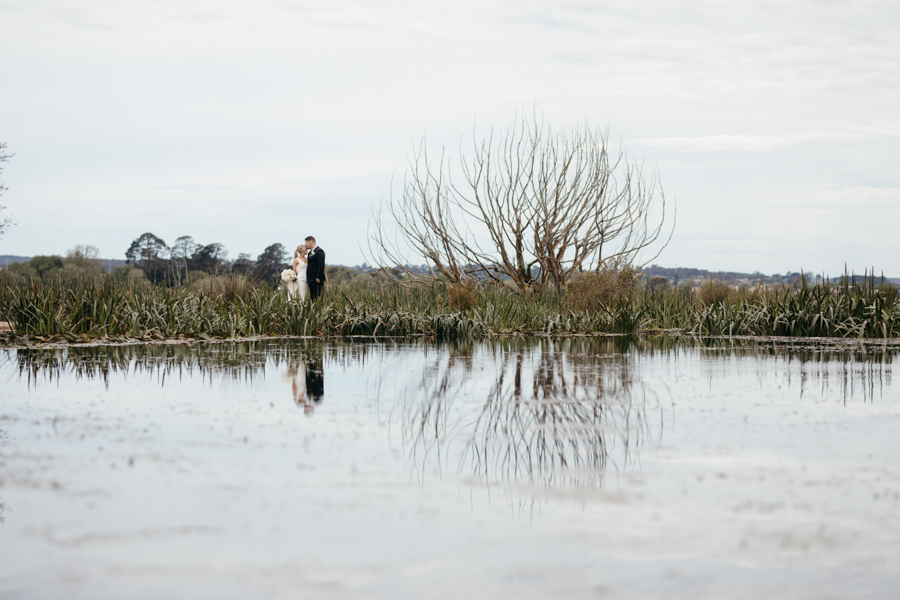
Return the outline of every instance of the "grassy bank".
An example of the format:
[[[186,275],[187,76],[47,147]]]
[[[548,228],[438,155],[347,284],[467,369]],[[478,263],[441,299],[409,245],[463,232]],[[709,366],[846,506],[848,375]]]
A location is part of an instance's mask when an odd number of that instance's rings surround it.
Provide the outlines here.
[[[410,289],[396,286],[329,284],[322,299],[316,304],[291,302],[282,291],[267,284],[253,284],[234,276],[206,282],[203,286],[163,288],[109,280],[61,279],[0,284],[0,320],[8,321],[12,330],[4,335],[8,339],[26,337],[75,340],[102,337],[141,339],[240,337],[263,335],[343,336],[429,336],[441,339],[486,337],[492,335],[639,333],[676,331],[701,335],[749,335],[772,336],[892,338],[900,336],[900,309],[895,288],[881,284],[872,278],[837,286],[806,286],[769,291],[734,290],[650,289],[638,287],[629,296],[581,310],[569,310],[565,292],[545,291],[522,296],[503,286],[483,285],[461,290],[439,285]]]

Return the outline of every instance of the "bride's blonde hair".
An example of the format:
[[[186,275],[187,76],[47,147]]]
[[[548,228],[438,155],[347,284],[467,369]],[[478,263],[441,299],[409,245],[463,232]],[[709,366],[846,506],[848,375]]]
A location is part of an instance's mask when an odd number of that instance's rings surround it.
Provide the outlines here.
[[[297,258],[301,253],[301,249],[306,249],[305,245],[298,245],[294,253],[294,258]]]

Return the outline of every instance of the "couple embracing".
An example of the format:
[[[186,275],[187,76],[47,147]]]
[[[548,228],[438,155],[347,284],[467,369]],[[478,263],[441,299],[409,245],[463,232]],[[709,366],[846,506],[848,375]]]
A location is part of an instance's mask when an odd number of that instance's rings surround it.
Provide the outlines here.
[[[325,273],[325,252],[317,246],[314,236],[310,236],[305,239],[305,244],[297,247],[294,253],[292,269],[297,278],[287,283],[288,297],[304,301],[308,292],[312,300],[316,300],[319,296],[326,280]]]

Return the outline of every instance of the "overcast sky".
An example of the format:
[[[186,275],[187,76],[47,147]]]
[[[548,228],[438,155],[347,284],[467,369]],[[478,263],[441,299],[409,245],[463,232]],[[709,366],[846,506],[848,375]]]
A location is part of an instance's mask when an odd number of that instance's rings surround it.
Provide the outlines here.
[[[900,277],[900,34],[900,1],[603,1],[307,2],[290,0],[214,1],[0,0],[0,137],[15,154],[2,176],[9,190],[1,201],[18,224],[0,240],[0,254],[63,253],[77,243],[93,243],[105,258],[121,258],[132,240],[147,230],[170,242],[186,234],[202,243],[223,242],[232,258],[243,252],[256,256],[272,242],[293,246],[314,233],[333,264],[361,264],[370,210],[390,192],[392,176],[401,177],[411,146],[425,134],[433,145],[453,149],[478,126],[504,125],[517,110],[535,107],[556,130],[585,120],[606,127],[631,155],[658,166],[666,197],[678,200],[678,221],[672,242],[656,262],[663,265],[778,273],[803,269],[836,274],[846,262],[857,271],[871,265]]]

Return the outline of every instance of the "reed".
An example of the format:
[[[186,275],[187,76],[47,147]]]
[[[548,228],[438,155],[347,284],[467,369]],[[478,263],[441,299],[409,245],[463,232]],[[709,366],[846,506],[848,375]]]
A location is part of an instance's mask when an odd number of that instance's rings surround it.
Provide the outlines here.
[[[423,336],[444,339],[477,338],[494,335],[565,335],[682,332],[700,336],[743,335],[809,337],[891,338],[900,336],[900,304],[896,288],[867,273],[863,278],[843,277],[833,284],[809,285],[804,279],[799,287],[774,290],[737,290],[704,297],[689,288],[639,286],[628,295],[591,305],[590,310],[572,310],[564,292],[544,291],[522,294],[502,285],[479,285],[465,291],[465,301],[460,301],[460,291],[439,283],[415,288],[390,285],[329,284],[318,303],[291,301],[280,288],[235,278],[177,287],[149,287],[141,282],[68,278],[0,282],[0,320],[9,321],[12,330],[6,338],[32,337],[43,341],[66,340],[73,341],[104,337],[140,339],[276,336]]]

